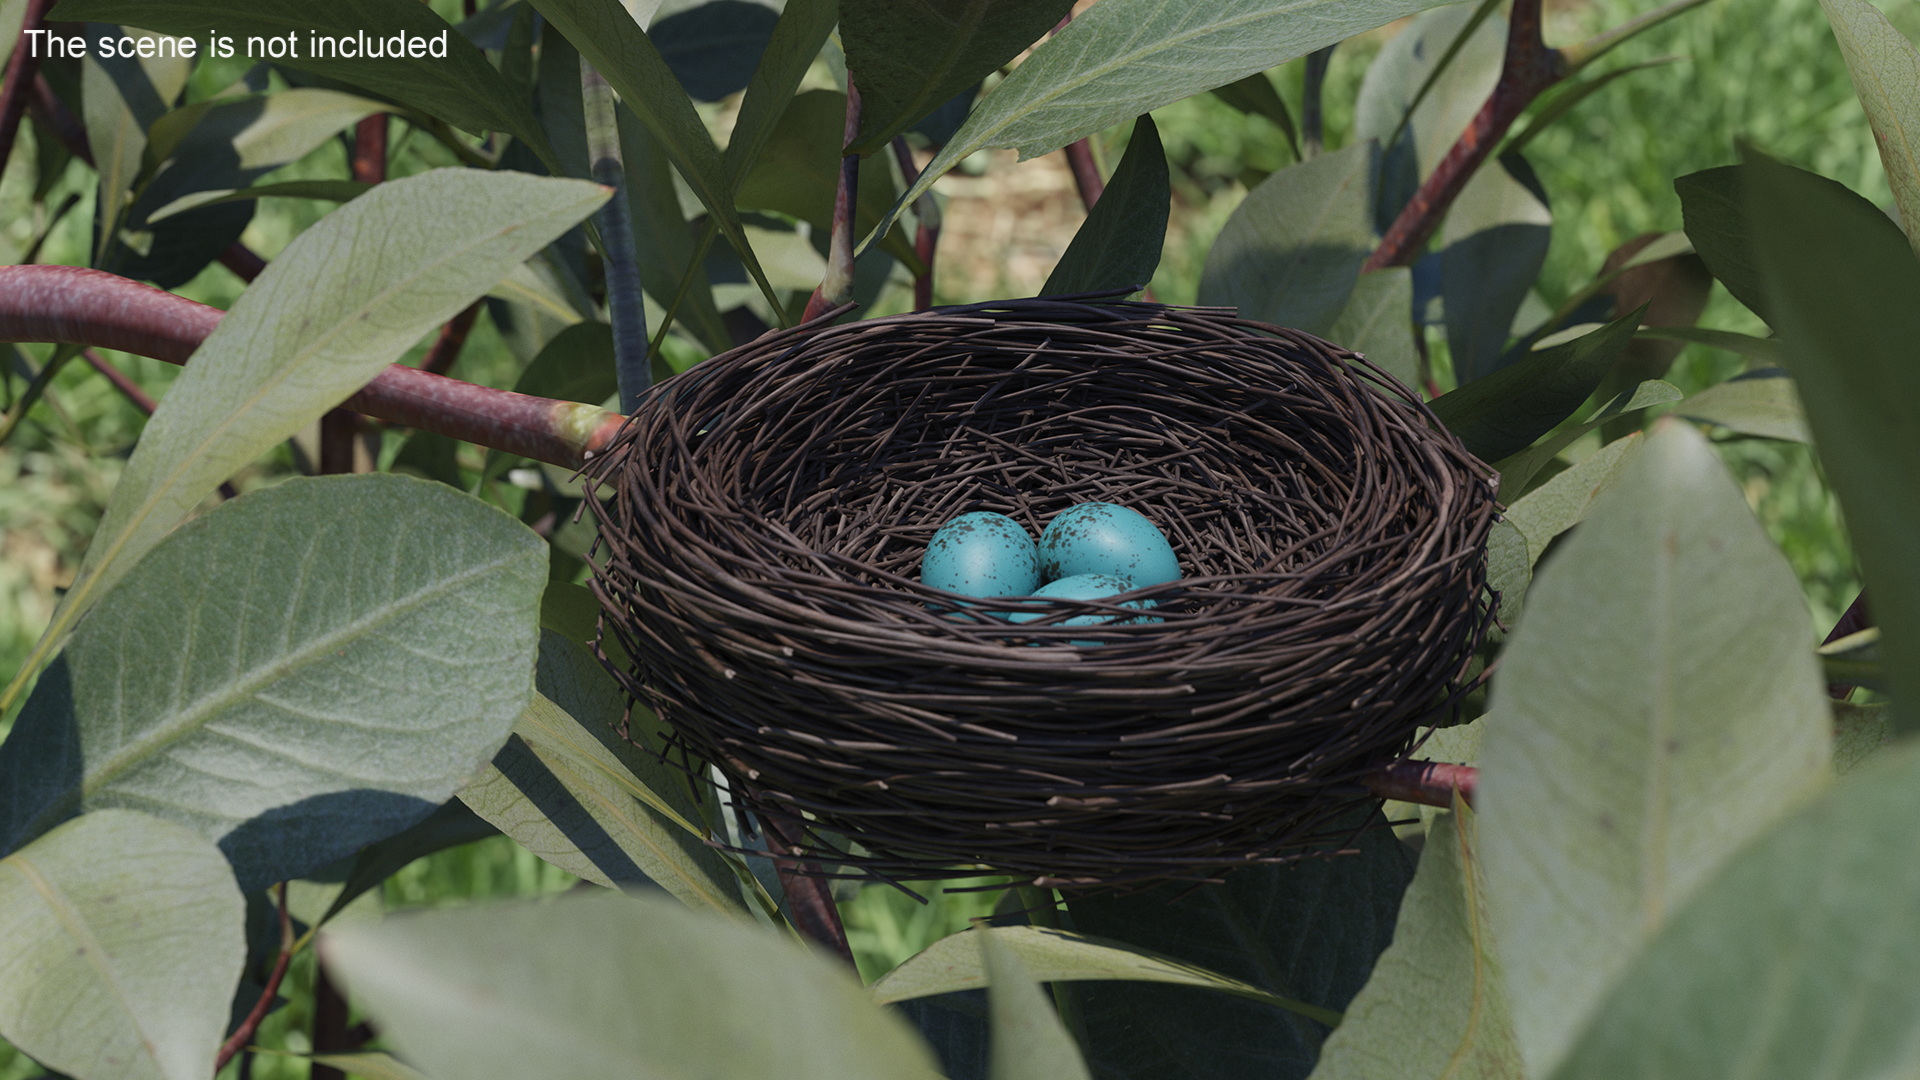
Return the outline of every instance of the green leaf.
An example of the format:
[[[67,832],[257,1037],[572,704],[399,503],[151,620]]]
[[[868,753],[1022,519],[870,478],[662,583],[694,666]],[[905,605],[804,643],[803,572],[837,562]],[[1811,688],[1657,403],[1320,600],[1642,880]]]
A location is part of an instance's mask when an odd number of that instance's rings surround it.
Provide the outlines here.
[[[1150,116],[1138,116],[1125,154],[1090,213],[1040,290],[1040,295],[1066,295],[1145,286],[1151,279],[1161,257],[1170,209],[1171,190],[1167,165],[1158,131]]]
[[[1750,239],[1746,215],[1746,200],[1741,186],[1742,166],[1724,166],[1693,173],[1673,181],[1681,203],[1685,232],[1709,270],[1735,298],[1769,324],[1774,325],[1767,289]]]
[[[1033,980],[1019,954],[993,934],[978,931],[960,935],[978,950],[989,983],[990,1080],[1092,1080],[1071,1035]]]
[[[1920,773],[1920,752],[1909,744],[1850,776],[1740,852],[1681,910],[1624,975],[1553,1080],[1613,1080],[1620,1077],[1684,1080],[1788,1080],[1803,1077],[1905,1077],[1920,1073],[1920,1047],[1912,1036],[1920,1022],[1920,982],[1911,977],[1910,958],[1920,954]]]
[[[633,232],[640,255],[638,267],[644,289],[663,307],[671,304],[683,275],[693,274],[691,287],[681,308],[681,316],[705,348],[716,354],[732,347],[732,337],[717,310],[704,266],[696,256],[695,239],[683,214],[669,159],[652,134],[623,103],[616,112],[625,171],[625,186]]]
[[[979,958],[979,946],[971,940],[977,933],[994,937],[1003,947],[1015,953],[1036,979],[1045,982],[1104,980],[1151,982],[1211,989],[1299,1013],[1332,1027],[1340,1022],[1340,1013],[1276,995],[1253,985],[1174,958],[1120,942],[1086,936],[1062,930],[1031,926],[991,927],[938,940],[878,980],[870,989],[875,1001],[884,1005],[929,996],[982,988],[990,982]]]
[[[1510,505],[1505,512],[1505,520],[1521,532],[1527,543],[1529,566],[1537,563],[1553,540],[1583,520],[1597,498],[1612,487],[1631,454],[1643,445],[1642,433],[1636,432],[1606,445],[1580,462],[1560,472]]]
[[[345,203],[372,189],[373,184],[347,180],[311,180],[282,182],[235,189],[217,189],[198,192],[171,201],[146,216],[146,224],[152,224],[199,207],[257,200],[263,198],[294,198],[319,200]]]
[[[1363,355],[1412,390],[1421,383],[1419,358],[1413,336],[1412,289],[1411,271],[1405,267],[1391,267],[1360,275],[1346,305],[1327,332],[1328,339]]]
[[[617,91],[621,99],[648,128],[741,259],[776,311],[783,310],[746,240],[717,149],[679,81],[635,19],[618,0],[528,0]]]
[[[484,54],[425,5],[412,0],[332,0],[318,4],[305,0],[61,0],[50,17],[61,20],[89,19],[128,24],[205,40],[215,34],[233,37],[244,56],[248,38],[296,35],[300,50],[275,63],[351,83],[472,132],[505,131],[520,139],[557,173],[558,165],[526,98],[486,60]],[[311,37],[375,38],[399,34],[445,43],[445,55],[343,59],[312,56]]]
[[[500,834],[498,829],[480,817],[457,798],[447,801],[417,824],[367,846],[356,855],[338,894],[334,896],[318,921],[325,922],[344,911],[353,901],[380,885],[389,877],[417,859]]]
[[[724,153],[723,168],[727,189],[735,192],[775,130],[800,82],[828,39],[838,17],[838,0],[788,0],[741,101],[740,109]]]
[[[320,952],[402,1056],[433,1076],[480,1080],[521,1080],[534,1075],[580,1080],[631,1080],[635,1077],[780,1077],[784,1080],[933,1080],[938,1075],[927,1049],[903,1022],[867,1000],[851,970],[759,928],[687,910],[672,900],[643,894],[598,896],[434,912],[326,934]]]
[[[743,177],[736,193],[739,206],[782,213],[805,220],[823,237],[831,231],[841,160],[837,147],[845,123],[846,97],[841,92],[828,90],[809,90],[793,98],[751,170]],[[895,186],[887,158],[878,155],[865,159],[860,165],[855,229],[868,229],[882,220],[891,205]],[[880,243],[885,250],[911,267],[921,264],[903,230],[895,227]]]
[[[1282,996],[1338,1012],[1359,989],[1389,940],[1400,898],[1411,875],[1410,857],[1375,809],[1366,807],[1367,817],[1351,815],[1328,824],[1327,832],[1344,836],[1365,823],[1342,856],[1237,870],[1219,885],[1170,884],[1126,895],[1071,898],[1068,904],[1076,929],[1190,962]],[[1307,1076],[1327,1029],[1321,1023],[1270,1005],[1200,993],[1188,987],[1102,982],[1078,987],[1093,1067],[1100,1076],[1121,1080],[1189,1076],[1282,1080]]]
[[[1833,753],[1833,765],[1836,773],[1843,775],[1866,763],[1893,742],[1893,730],[1890,704],[1857,704],[1836,700],[1832,705],[1835,716],[1835,737]]]
[[[1632,338],[1641,313],[1637,311],[1574,340],[1533,351],[1518,362],[1436,398],[1429,404],[1442,423],[1484,461],[1495,462],[1521,452],[1576,411],[1594,392]]]
[[[1764,338],[1727,331],[1695,327],[1641,327],[1635,337],[1692,343],[1733,352],[1770,365],[1778,365],[1784,362],[1785,355],[1784,348],[1777,338]]]
[[[1517,359],[1504,354],[1514,321],[1545,262],[1551,231],[1551,215],[1536,177],[1524,159],[1513,156],[1490,163],[1476,172],[1447,214],[1440,253],[1441,298],[1455,374],[1461,384],[1470,383]]]
[[[631,722],[640,747],[622,742],[614,730],[625,714],[626,696],[581,648],[549,630],[542,634],[538,694],[515,726],[515,735],[478,781],[461,791],[461,800],[533,853],[575,875],[609,887],[656,883],[690,906],[745,916],[736,879],[719,853],[703,842],[702,811],[689,793],[691,778],[657,756],[665,748],[652,715],[636,707]],[[653,802],[671,807],[672,819],[636,799],[633,787],[644,788]]]
[[[447,169],[389,182],[323,218],[293,241],[245,292],[199,349],[147,423],[90,545],[78,577],[33,654],[0,702],[0,713],[82,613],[206,496],[231,475],[350,395],[521,262],[580,220],[608,196],[598,185],[517,174]]]
[[[1504,57],[1505,21],[1497,18],[1478,18],[1477,5],[1455,4],[1421,12],[1407,27],[1384,44],[1368,66],[1354,105],[1354,141],[1376,140],[1384,151],[1387,177],[1381,188],[1378,214],[1383,229],[1452,146],[1487,99],[1497,79]],[[1459,47],[1443,70],[1440,65],[1458,42]],[[1416,108],[1413,104],[1423,85],[1429,88]]]
[[[351,477],[298,479],[225,503],[167,537],[80,625],[59,663],[47,671],[0,753],[13,812],[0,825],[0,845],[11,849],[76,812],[115,806],[144,810],[189,826],[221,843],[246,890],[303,875],[420,820],[470,779],[498,748],[530,695],[538,603],[547,568],[546,544],[514,519],[442,484],[379,474]]]
[[[1881,630],[1876,627],[1870,627],[1821,645],[1816,651],[1829,682],[1843,682],[1884,692],[1888,690],[1881,644]]]
[[[517,393],[596,405],[604,403],[616,392],[611,327],[604,323],[589,321],[577,323],[563,330],[549,341],[521,373],[512,389]]]
[[[1549,1074],[1635,955],[1726,858],[1821,783],[1828,771],[1832,726],[1797,578],[1752,514],[1740,489],[1696,428],[1670,420],[1661,422],[1560,554],[1535,577],[1525,621],[1511,637],[1496,677],[1480,761],[1479,826],[1492,922],[1500,944],[1516,1035],[1531,1075]]]
[[[1074,6],[1069,0],[840,0],[840,30],[848,68],[863,100],[860,132],[848,150],[868,155],[955,96],[1010,61],[1054,27]]]
[[[1170,4],[1162,0],[1102,0],[1042,45],[976,106],[964,125],[931,161],[894,210],[912,202],[962,159],[988,147],[1017,147],[1023,159],[1047,153],[1112,124],[1273,67],[1437,4],[1439,0],[1224,0],[1203,4]]]
[[[1372,228],[1370,182],[1375,154],[1371,144],[1357,144],[1278,170],[1257,186],[1233,212],[1209,251],[1197,290],[1200,304],[1236,307],[1241,316],[1325,335],[1349,303],[1361,266],[1376,243]]]
[[[210,1075],[245,959],[244,900],[222,855],[209,841],[183,827],[130,811],[106,810],[71,821],[0,861],[0,1036],[47,1067],[87,1080],[201,1080]]]
[[[1760,158],[1748,166],[1749,225],[1788,356],[1825,471],[1841,501],[1865,579],[1873,582],[1875,619],[1884,631],[1887,665],[1896,701],[1920,702],[1920,562],[1913,559],[1913,538],[1920,533],[1920,417],[1907,405],[1920,399],[1920,370],[1913,362],[1913,343],[1920,340],[1920,266],[1898,228],[1878,208],[1832,181]],[[1894,714],[1903,733],[1920,726],[1920,711],[1904,706]]]
[[[1213,88],[1211,93],[1222,101],[1244,114],[1262,116],[1274,124],[1284,135],[1296,160],[1301,157],[1296,128],[1290,111],[1265,72],[1257,72],[1237,81]]]
[[[1582,423],[1565,428],[1542,442],[1495,464],[1501,478],[1498,499],[1511,503],[1527,491],[1532,481],[1544,467],[1581,437],[1621,415],[1680,400],[1683,395],[1677,388],[1661,380],[1649,380],[1617,395]]]
[[[1820,0],[1840,46],[1857,93],[1870,122],[1892,192],[1911,243],[1920,251],[1920,51],[1888,21],[1883,12],[1864,0]]]
[[[1326,1042],[1312,1080],[1445,1077],[1451,1080],[1525,1080],[1487,913],[1486,888],[1476,852],[1472,812],[1463,809],[1436,817],[1425,840],[1420,865],[1402,903],[1392,941],[1340,1025]]]
[[[131,196],[131,189],[140,171],[146,147],[146,128],[159,115],[160,101],[136,61],[100,58],[90,55],[81,62],[82,111],[90,150],[98,177],[94,262],[103,264]],[[144,116],[135,111],[135,104],[145,105]]]
[[[1695,420],[1716,424],[1746,435],[1805,443],[1812,442],[1806,418],[1793,382],[1790,378],[1772,376],[1737,377],[1686,397],[1672,412]]]

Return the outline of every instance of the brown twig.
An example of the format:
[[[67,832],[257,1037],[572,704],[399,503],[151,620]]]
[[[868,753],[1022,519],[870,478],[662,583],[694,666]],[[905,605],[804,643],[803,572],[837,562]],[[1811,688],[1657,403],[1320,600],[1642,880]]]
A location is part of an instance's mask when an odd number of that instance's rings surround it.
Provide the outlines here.
[[[468,336],[484,304],[484,300],[477,300],[444,325],[435,341],[419,366],[423,370],[438,375],[447,375],[457,360]]]
[[[805,864],[790,856],[797,846],[787,827],[776,819],[763,818],[764,835],[797,928],[806,936],[835,953],[850,966],[856,965],[831,893],[831,883],[817,873],[808,873]]]
[[[237,240],[225,249],[219,257],[218,261],[246,283],[254,281],[266,268],[266,260]]]
[[[317,472],[324,475],[351,474],[362,470],[356,448],[366,426],[362,415],[344,408],[335,408],[323,415],[319,423]],[[355,128],[354,147],[350,162],[351,179],[361,183],[378,184],[387,179],[389,118],[383,112],[361,118]],[[254,279],[241,274],[250,282]]]
[[[801,321],[811,321],[830,309],[844,304],[851,298],[854,279],[854,219],[857,206],[859,156],[843,152],[834,205],[827,271],[823,280],[809,299]],[[861,120],[861,98],[849,72],[843,140],[843,149],[857,138]]]
[[[0,266],[0,341],[70,343],[120,350],[182,365],[224,316],[219,310],[113,274],[70,266]],[[392,365],[344,403],[345,407],[385,421],[431,431],[569,468],[577,468],[611,440],[624,418],[605,409],[482,387],[401,365]]]
[[[930,190],[916,199],[913,207],[916,219],[915,251],[925,270],[914,277],[914,311],[925,311],[932,307],[933,299],[935,258],[942,223],[938,205]],[[896,136],[891,142],[905,184],[909,189],[919,181],[920,169],[904,137]]]
[[[1082,138],[1066,146],[1064,150],[1078,193],[1085,208],[1090,212],[1103,193],[1104,185],[1088,139]]]
[[[278,909],[282,940],[281,950],[259,998],[244,1020],[219,1050],[214,1070],[216,1074],[252,1039],[277,994],[292,957],[295,941],[288,909],[287,885],[283,882],[278,885]]]
[[[1364,782],[1371,792],[1378,797],[1450,809],[1453,804],[1453,793],[1457,791],[1465,802],[1472,806],[1477,788],[1478,771],[1474,766],[1424,761],[1402,761],[1367,774]]]
[[[1541,0],[1514,0],[1503,69],[1492,94],[1408,204],[1402,210],[1362,269],[1368,271],[1411,264],[1437,229],[1447,210],[1520,114],[1545,90],[1564,77],[1568,67],[1560,52],[1545,45],[1541,32]]]
[[[157,402],[136,383],[91,348],[82,350],[81,357],[92,367],[101,374],[137,408],[146,416],[151,417],[157,408]],[[229,499],[238,497],[238,492],[230,482],[222,482],[219,489],[223,498]]]
[[[15,143],[21,122],[31,99],[39,62],[37,50],[32,47],[29,33],[42,30],[51,0],[27,0],[19,37],[0,84],[0,172],[4,171]]]

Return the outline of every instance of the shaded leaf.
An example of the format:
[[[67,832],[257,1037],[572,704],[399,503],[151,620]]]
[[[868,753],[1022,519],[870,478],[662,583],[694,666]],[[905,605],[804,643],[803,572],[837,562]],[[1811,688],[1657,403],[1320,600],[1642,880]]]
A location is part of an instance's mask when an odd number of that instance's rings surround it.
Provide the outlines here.
[[[1676,178],[1673,184],[1681,202],[1685,232],[1708,269],[1736,299],[1772,326],[1771,307],[1757,259],[1749,238],[1741,166],[1723,166]]]
[[[1067,295],[1146,286],[1161,259],[1171,202],[1169,175],[1160,137],[1150,115],[1137,118],[1126,153],[1091,211],[1041,289],[1039,295]]]
[[[1372,1080],[1389,1076],[1401,1080],[1525,1080],[1487,914],[1485,884],[1478,862],[1472,812],[1462,807],[1433,820],[1418,869],[1402,903],[1393,939],[1337,1030],[1328,1038],[1313,1077],[1317,1080]]]
[[[624,104],[617,109],[631,226],[640,256],[638,267],[644,289],[663,307],[672,304],[683,275],[694,275],[681,306],[679,316],[711,353],[720,353],[734,344],[717,308],[704,268],[695,261],[695,240],[683,213],[669,160],[658,142]]]
[[[1680,400],[1683,396],[1677,388],[1663,381],[1652,380],[1617,395],[1582,423],[1567,427],[1542,442],[1495,464],[1500,476],[1499,500],[1510,503],[1527,491],[1535,477],[1562,452],[1583,436],[1623,415],[1629,416],[1647,408]]]
[[[1550,1073],[1641,948],[1725,859],[1827,775],[1832,725],[1797,579],[1706,440],[1688,424],[1661,423],[1559,556],[1536,576],[1529,593],[1527,619],[1510,638],[1496,679],[1480,759],[1480,830],[1489,908],[1500,946],[1516,1036],[1531,1075]]]
[[[552,338],[516,380],[513,390],[522,394],[597,405],[605,402],[616,393],[611,326],[595,321],[575,323]]]
[[[1487,546],[1487,587],[1498,594],[1497,615],[1509,632],[1517,624],[1523,610],[1526,591],[1530,584],[1532,567],[1535,560],[1530,553],[1527,538],[1512,521],[1510,515],[1507,519],[1497,522],[1489,534]]]
[[[1284,998],[1250,984],[1177,959],[1120,942],[1088,937],[1062,930],[1030,926],[995,927],[941,938],[876,981],[870,989],[875,1001],[884,1004],[986,987],[990,977],[982,966],[976,935],[991,936],[1019,957],[1032,977],[1044,982],[1107,980],[1154,982],[1210,989],[1300,1013],[1333,1027],[1340,1021],[1339,1012]]]
[[[343,59],[312,56],[309,48],[274,63],[351,83],[472,132],[494,130],[512,133],[558,172],[552,151],[526,100],[465,37],[457,34],[428,6],[411,0],[332,0],[320,5],[306,0],[61,0],[49,17],[59,20],[96,20],[127,24],[205,40],[213,33],[235,37],[244,49],[244,38],[296,35],[303,45],[313,35],[344,38],[407,35],[445,43],[445,55]]]
[[[1520,452],[1574,413],[1593,393],[1628,343],[1640,318],[1637,312],[1575,339],[1532,352],[1516,363],[1434,399],[1429,405],[1445,426],[1484,461],[1495,462]]]
[[[1023,159],[1051,151],[1112,124],[1273,67],[1438,3],[1434,0],[1226,0],[1205,4],[1169,4],[1161,0],[1101,0],[1040,47],[976,107],[962,128],[922,172],[920,180],[902,197],[895,210],[911,202],[962,159],[985,147],[1017,147]]]
[[[1920,980],[1913,979],[1909,960],[1920,948],[1920,760],[1910,744],[1861,769],[1743,849],[1685,905],[1624,974],[1554,1080],[1609,1080],[1628,1076],[1653,1080],[1785,1080],[1802,1077],[1897,1077],[1920,1071],[1920,1047],[1911,1036],[1920,1022]]]
[[[181,826],[125,810],[106,810],[71,821],[0,861],[0,1036],[46,1066],[88,1080],[201,1080],[210,1075],[245,957],[244,901],[223,856],[209,841]]]
[[[788,0],[744,95],[722,160],[727,189],[735,192],[777,127],[802,78],[824,45],[838,18],[838,0]]]
[[[1296,160],[1301,157],[1296,128],[1290,111],[1265,72],[1259,72],[1225,85],[1213,88],[1211,94],[1244,114],[1262,116],[1274,124],[1284,135]]]
[[[1748,166],[1749,224],[1788,358],[1825,471],[1841,501],[1864,578],[1873,582],[1875,620],[1884,631],[1887,666],[1895,700],[1920,701],[1920,564],[1912,556],[1913,537],[1920,534],[1920,418],[1910,406],[1920,398],[1920,370],[1913,362],[1913,343],[1920,339],[1920,267],[1900,230],[1879,209],[1835,182],[1760,158]],[[1920,711],[1901,709],[1894,716],[1903,732],[1920,722]]]
[[[85,609],[222,481],[353,393],[516,265],[585,216],[608,195],[598,185],[517,174],[447,169],[389,182],[333,212],[297,237],[266,269],[201,345],[149,420],[89,547],[81,571],[24,672],[31,672]],[[7,698],[25,681],[17,676]]]
[[[1358,853],[1235,871],[1220,885],[1168,885],[1128,895],[1071,899],[1069,906],[1077,929],[1179,958],[1283,996],[1336,1011],[1344,1009],[1389,941],[1400,898],[1411,875],[1408,854],[1375,810],[1368,817],[1343,819],[1347,829],[1369,823],[1353,841]],[[1327,1029],[1319,1023],[1272,1006],[1199,993],[1190,988],[1136,983],[1091,983],[1078,988],[1095,1073],[1118,1080],[1186,1075],[1280,1080],[1309,1074]]]
[[[636,707],[633,723],[646,744],[638,748],[620,741],[614,729],[625,713],[626,697],[584,650],[549,630],[542,635],[537,695],[515,727],[515,735],[479,780],[461,791],[461,800],[530,851],[572,874],[608,887],[657,884],[691,906],[744,915],[735,878],[718,852],[703,842],[702,812],[689,793],[689,777],[655,756],[663,747],[651,715]],[[670,818],[635,798],[636,786],[671,812]]]
[[[772,8],[743,0],[712,0],[675,12],[650,24],[648,33],[666,63],[688,95],[697,101],[716,102],[746,87],[770,39],[779,16]]]
[[[498,835],[498,829],[477,815],[457,798],[447,801],[417,824],[368,846],[356,854],[340,890],[319,918],[320,923],[332,919],[360,897],[383,883],[386,879],[416,860],[438,852]]]
[[[776,1076],[798,1080],[930,1080],[937,1076],[927,1049],[901,1020],[868,1001],[850,970],[763,930],[687,910],[672,900],[644,895],[565,898],[554,902],[439,911],[326,935],[320,953],[401,1053],[432,1076],[482,1080],[522,1080],[529,1076],[563,1076],[578,1080],[626,1080],[638,1076]]]
[[[1410,389],[1420,384],[1419,357],[1413,336],[1411,271],[1405,267],[1390,267],[1359,276],[1344,308],[1328,331],[1328,339],[1364,355]]]
[[[1683,233],[1645,233],[1613,250],[1605,261],[1600,276],[1604,291],[1614,297],[1609,317],[1617,318],[1644,307],[1643,322],[1665,327],[1691,327],[1705,311],[1714,280]],[[1683,346],[1678,342],[1636,335],[1602,387],[1602,395],[1609,396],[1649,380],[1663,379]],[[1624,434],[1609,428],[1609,435]]]
[[[1237,307],[1241,316],[1321,334],[1328,333],[1348,303],[1363,263],[1375,244],[1370,215],[1369,180],[1375,151],[1367,144],[1358,144],[1278,170],[1257,186],[1233,212],[1208,253],[1197,292],[1200,304]]]
[[[740,206],[787,214],[807,221],[821,237],[830,234],[840,171],[839,135],[844,131],[846,99],[842,92],[812,89],[793,97],[756,162],[739,183],[737,198]],[[874,155],[860,163],[855,229],[866,230],[880,221],[890,207],[895,189],[890,168],[884,156]],[[896,226],[881,244],[887,252],[914,267],[920,263],[903,231]]]
[[[10,850],[76,812],[114,806],[144,810],[189,826],[221,844],[246,891],[311,872],[427,816],[490,759],[530,695],[538,598],[546,576],[547,548],[534,533],[477,500],[431,482],[378,474],[293,480],[222,505],[169,536],[80,624],[56,668],[49,669],[0,753],[0,776],[14,793],[0,843]]]
[[[1836,700],[1832,705],[1835,716],[1835,738],[1833,754],[1833,765],[1836,773],[1845,774],[1864,764],[1893,742],[1893,730],[1890,704],[1856,704]]]
[[[863,99],[860,131],[850,150],[869,154],[961,92],[1000,68],[1042,37],[1073,9],[1071,0],[840,0],[841,35],[848,67]]]
[[[1537,563],[1551,542],[1583,519],[1598,497],[1613,486],[1629,456],[1644,444],[1641,435],[1636,433],[1607,444],[1580,462],[1557,474],[1510,505],[1505,512],[1505,520],[1521,532],[1527,543],[1529,565]]]
[[[1491,163],[1476,172],[1446,217],[1439,256],[1442,300],[1450,352],[1457,381],[1465,385],[1521,358],[1516,354],[1503,355],[1516,318],[1545,262],[1551,231],[1551,217],[1542,187],[1525,160],[1513,155]]]
[[[1870,122],[1890,186],[1911,244],[1920,252],[1920,51],[1888,21],[1880,10],[1864,0],[1820,0],[1840,47],[1857,93]]]
[[[1757,337],[1728,331],[1695,327],[1642,327],[1636,333],[1636,337],[1698,344],[1733,352],[1770,365],[1777,365],[1784,362],[1785,352],[1778,339]]]
[[[1092,1080],[1071,1035],[1033,980],[1019,954],[991,934],[976,932],[961,935],[977,948],[990,985],[988,993],[990,1022],[990,1080]]]
[[[236,189],[215,189],[184,196],[160,207],[146,217],[146,224],[154,224],[170,217],[199,207],[257,200],[263,198],[299,198],[345,203],[363,194],[373,186],[364,182],[341,180],[314,180],[281,182]]]
[[[1673,410],[1676,414],[1700,421],[1716,424],[1747,435],[1805,443],[1812,442],[1806,418],[1792,380],[1784,377],[1755,375],[1737,378],[1710,387],[1686,398]]]

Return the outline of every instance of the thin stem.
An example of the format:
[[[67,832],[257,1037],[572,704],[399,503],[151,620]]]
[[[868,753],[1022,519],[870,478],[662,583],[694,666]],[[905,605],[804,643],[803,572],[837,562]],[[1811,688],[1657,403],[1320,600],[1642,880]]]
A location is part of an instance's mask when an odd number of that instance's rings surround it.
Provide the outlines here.
[[[1580,70],[1621,43],[1686,11],[1704,4],[1708,0],[1673,0],[1661,7],[1636,17],[1616,27],[1561,50],[1570,73]]]
[[[420,365],[421,370],[438,375],[446,375],[456,362],[484,304],[484,300],[477,300],[442,327],[439,335]]]
[[[1306,157],[1317,156],[1324,147],[1324,120],[1323,95],[1325,80],[1335,45],[1330,45],[1309,54],[1306,59],[1304,76],[1301,121],[1302,154]]]
[[[266,269],[266,260],[237,240],[225,249],[218,258],[219,262],[249,285]]]
[[[1402,761],[1377,770],[1367,775],[1362,781],[1375,796],[1450,809],[1455,791],[1471,806],[1476,796],[1478,774],[1474,766],[1424,761]]]
[[[925,269],[914,277],[914,311],[925,311],[932,307],[934,283],[934,265],[941,225],[941,215],[933,194],[930,190],[915,200],[913,208],[916,219],[915,251]],[[904,182],[909,189],[918,182],[920,170],[911,150],[903,136],[895,136],[892,145]]]
[[[625,186],[625,172],[619,136],[615,99],[613,89],[583,56],[580,60],[585,126],[592,179],[615,192],[594,215],[604,259],[607,305],[613,330],[617,384],[622,412],[632,411],[651,382],[645,312]]]
[[[811,321],[826,311],[844,304],[851,299],[854,281],[854,219],[858,201],[858,174],[860,157],[844,151],[858,136],[861,116],[861,97],[850,72],[847,81],[847,98],[843,135],[843,153],[834,204],[826,274],[806,305],[801,321]]]
[[[68,266],[0,266],[0,341],[69,343],[123,351],[183,365],[224,315],[219,310],[107,272]],[[434,432],[568,468],[577,468],[611,441],[624,417],[593,406],[529,396],[475,385],[399,365],[391,365],[345,403],[343,407],[389,422]]]
[[[28,0],[16,44],[0,84],[0,173],[4,173],[17,137],[21,122],[31,99],[39,65],[38,50],[33,47],[30,32],[44,30],[46,13],[52,0]]]
[[[221,1047],[216,1057],[215,1074],[222,1070],[242,1048],[249,1044],[277,994],[290,962],[294,949],[294,939],[288,907],[287,885],[283,882],[277,886],[278,910],[282,941],[281,950],[259,998],[241,1024]]]
[[[151,417],[157,408],[157,402],[136,383],[91,348],[82,350],[81,357],[147,417]],[[238,498],[238,492],[229,481],[223,481],[218,490],[224,499]]]
[[[1364,272],[1412,263],[1436,230],[1448,209],[1512,124],[1540,93],[1564,77],[1567,67],[1559,52],[1546,46],[1541,36],[1541,0],[1514,0],[1504,65],[1492,94],[1436,168],[1391,225],[1381,243],[1363,267]]]
[[[1091,211],[1104,191],[1104,183],[1088,139],[1083,138],[1065,146],[1064,151],[1077,191],[1086,210]]]
[[[389,117],[384,113],[375,113],[364,118],[356,124],[354,150],[351,163],[352,180],[370,184],[381,183],[387,178]]]

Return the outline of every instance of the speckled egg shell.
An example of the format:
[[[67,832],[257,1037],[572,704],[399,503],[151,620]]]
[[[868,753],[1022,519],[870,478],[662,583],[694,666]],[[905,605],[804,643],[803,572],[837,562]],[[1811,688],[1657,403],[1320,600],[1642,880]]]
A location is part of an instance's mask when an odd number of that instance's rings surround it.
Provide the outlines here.
[[[921,582],[927,586],[973,597],[1025,596],[1033,594],[1041,582],[1037,549],[1031,537],[1019,523],[1004,515],[988,512],[971,512],[952,519],[933,535],[922,559]]]
[[[1147,517],[1129,508],[1109,503],[1092,502],[1075,505],[1055,516],[1041,536],[1039,551],[1043,579],[1050,581],[1085,574],[1108,574],[1129,579],[1136,588],[1180,579],[1181,569],[1170,543]]]
[[[1135,587],[1127,578],[1107,574],[1092,573],[1070,576],[1053,581],[1033,593],[1034,597],[1074,600],[1097,600],[1129,591]],[[1098,625],[1111,621],[1112,616],[1089,614],[1069,619],[1055,625],[1074,626]],[[1020,612],[1007,615],[1011,622],[1024,623],[1040,619],[1041,614]],[[1129,606],[1139,606],[1138,602],[1130,602]]]

